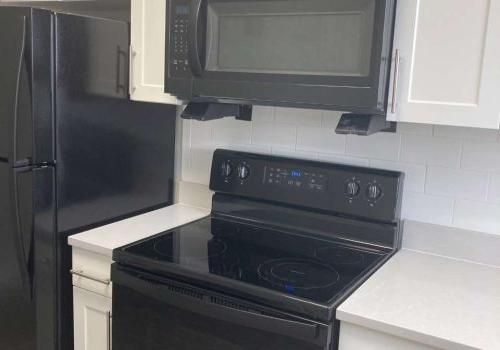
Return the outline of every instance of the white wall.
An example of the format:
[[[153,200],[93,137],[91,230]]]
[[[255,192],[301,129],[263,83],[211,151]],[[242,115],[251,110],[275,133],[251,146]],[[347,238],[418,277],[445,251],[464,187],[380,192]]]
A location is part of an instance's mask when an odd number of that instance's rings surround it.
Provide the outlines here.
[[[407,219],[500,234],[500,135],[498,131],[411,124],[400,124],[398,134],[381,133],[368,137],[335,135],[334,130],[340,114],[334,112],[264,107],[255,107],[253,122],[237,121],[231,118],[208,122],[182,121],[182,161],[181,180],[208,185],[212,152],[216,147],[313,159],[404,171],[407,175],[402,215]]]

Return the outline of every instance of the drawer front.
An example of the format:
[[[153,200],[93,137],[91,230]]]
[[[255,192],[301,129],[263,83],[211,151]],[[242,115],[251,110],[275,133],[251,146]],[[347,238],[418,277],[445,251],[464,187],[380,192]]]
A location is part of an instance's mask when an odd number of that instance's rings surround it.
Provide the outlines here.
[[[73,248],[72,261],[72,275],[73,285],[80,288],[96,293],[109,298],[112,298],[112,284],[110,280],[110,270],[112,262],[111,257],[106,256],[77,248]]]

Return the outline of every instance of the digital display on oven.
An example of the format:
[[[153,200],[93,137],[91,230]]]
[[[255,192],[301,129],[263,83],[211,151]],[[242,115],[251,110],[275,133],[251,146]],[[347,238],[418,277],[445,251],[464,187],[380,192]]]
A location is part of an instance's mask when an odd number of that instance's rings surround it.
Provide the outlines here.
[[[323,192],[327,190],[327,176],[325,173],[307,169],[288,168],[284,167],[270,166],[266,168],[265,180],[264,180],[266,185],[270,185],[304,190],[317,191]]]
[[[190,10],[189,6],[185,5],[181,5],[183,6],[176,6],[175,11],[177,16],[178,15],[189,15],[190,11]]]

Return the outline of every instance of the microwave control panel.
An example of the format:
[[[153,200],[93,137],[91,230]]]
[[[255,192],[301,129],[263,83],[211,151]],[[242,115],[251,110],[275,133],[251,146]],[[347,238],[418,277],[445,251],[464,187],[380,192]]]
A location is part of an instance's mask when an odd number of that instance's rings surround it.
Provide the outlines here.
[[[189,3],[184,1],[173,1],[171,4],[170,28],[169,51],[169,59],[170,57],[169,65],[170,75],[176,77],[182,77],[190,75],[190,70],[188,56],[188,45],[190,25],[189,23],[190,19],[191,8]]]

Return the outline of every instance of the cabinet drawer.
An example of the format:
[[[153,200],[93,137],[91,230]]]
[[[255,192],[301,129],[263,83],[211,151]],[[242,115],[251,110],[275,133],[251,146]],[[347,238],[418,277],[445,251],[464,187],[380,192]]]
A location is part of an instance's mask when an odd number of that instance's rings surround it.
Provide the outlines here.
[[[73,248],[72,259],[72,276],[73,285],[109,298],[112,298],[112,285],[110,279],[110,270],[112,262],[111,257],[106,256],[78,248]]]

